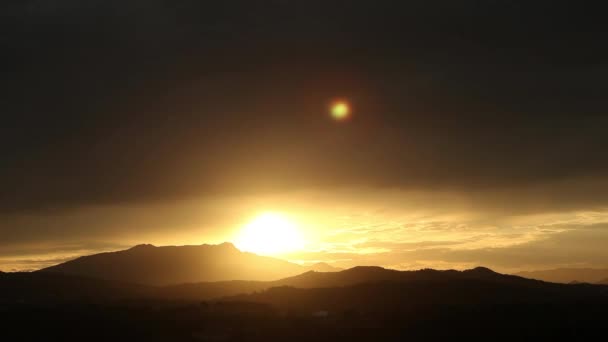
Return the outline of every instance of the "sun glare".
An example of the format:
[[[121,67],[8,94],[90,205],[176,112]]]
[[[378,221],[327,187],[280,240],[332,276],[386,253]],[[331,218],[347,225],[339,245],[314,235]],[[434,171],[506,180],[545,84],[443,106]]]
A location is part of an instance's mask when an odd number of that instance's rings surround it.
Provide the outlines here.
[[[257,217],[250,223],[246,225],[235,240],[235,244],[240,250],[265,255],[277,255],[298,250],[302,248],[304,244],[296,225],[280,214],[270,213],[266,213]]]

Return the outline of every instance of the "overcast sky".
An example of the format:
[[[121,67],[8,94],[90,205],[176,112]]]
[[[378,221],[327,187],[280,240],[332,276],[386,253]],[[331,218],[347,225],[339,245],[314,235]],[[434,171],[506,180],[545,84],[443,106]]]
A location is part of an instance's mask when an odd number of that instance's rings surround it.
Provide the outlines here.
[[[290,257],[299,261],[324,260],[346,267],[357,264],[376,264],[398,268],[487,266],[507,270],[568,266],[608,267],[608,180],[608,99],[608,49],[605,43],[608,25],[599,7],[578,1],[413,0],[409,1],[219,1],[107,0],[75,1],[10,0],[0,3],[0,113],[0,270],[36,268],[84,253],[118,249],[137,243],[179,244],[229,241],[240,227],[259,212],[276,211],[294,218],[310,238],[309,250]],[[354,115],[348,122],[332,122],[326,108],[334,98],[348,98]]]

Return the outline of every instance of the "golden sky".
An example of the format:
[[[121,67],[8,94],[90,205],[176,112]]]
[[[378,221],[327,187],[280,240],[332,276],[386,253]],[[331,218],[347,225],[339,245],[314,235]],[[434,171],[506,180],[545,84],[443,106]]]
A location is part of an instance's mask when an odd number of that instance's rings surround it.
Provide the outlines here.
[[[138,244],[173,245],[236,242],[244,228],[263,213],[275,213],[296,226],[303,242],[293,252],[282,251],[274,256],[304,264],[323,262],[343,268],[359,265],[378,265],[397,269],[440,268],[466,268],[482,265],[506,272],[557,267],[605,267],[608,254],[603,243],[607,237],[604,227],[608,224],[608,210],[543,210],[524,205],[507,209],[498,207],[487,198],[477,198],[449,192],[407,192],[394,189],[338,188],[333,191],[304,191],[253,196],[237,196],[208,199],[201,198],[167,204],[157,203],[135,206],[101,206],[49,212],[42,215],[15,216],[3,223],[18,227],[23,236],[13,236],[18,242],[0,247],[0,269],[5,271],[35,269],[69,259],[79,255],[122,249]],[[26,232],[44,224],[45,230],[31,236]]]
[[[576,11],[559,3],[527,2],[524,13],[510,2],[400,1],[350,1],[347,7],[341,1],[273,1],[263,6],[253,1],[239,1],[237,6],[223,2],[186,1],[179,6],[166,7],[163,1],[99,1],[99,5],[17,1],[6,7],[8,29],[2,38],[0,93],[0,270],[36,269],[80,255],[131,247],[136,244],[175,245],[238,241],[241,230],[269,211],[286,218],[302,237],[301,248],[279,256],[300,263],[324,261],[343,268],[362,264],[401,268],[461,268],[482,265],[501,271],[562,267],[608,267],[608,135],[607,66],[606,31],[595,25],[605,22],[602,11]]]

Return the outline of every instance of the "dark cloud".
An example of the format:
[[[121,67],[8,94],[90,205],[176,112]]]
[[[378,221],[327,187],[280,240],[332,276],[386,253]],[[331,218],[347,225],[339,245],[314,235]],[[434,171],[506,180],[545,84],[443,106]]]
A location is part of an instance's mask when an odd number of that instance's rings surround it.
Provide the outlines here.
[[[73,206],[173,200],[208,194],[250,193],[360,185],[422,189],[450,189],[463,192],[496,191],[501,192],[532,188],[545,200],[574,201],[566,185],[563,192],[551,192],[553,183],[603,184],[608,167],[608,159],[601,157],[608,143],[605,93],[608,76],[608,50],[603,42],[608,27],[601,12],[589,4],[571,1],[360,1],[267,1],[263,3],[246,1],[28,1],[3,1],[2,5],[0,109],[4,115],[1,127],[0,209],[6,212]],[[326,119],[326,102],[339,95],[352,99],[356,117],[342,126]],[[576,200],[586,205],[606,204],[605,191],[593,190]]]

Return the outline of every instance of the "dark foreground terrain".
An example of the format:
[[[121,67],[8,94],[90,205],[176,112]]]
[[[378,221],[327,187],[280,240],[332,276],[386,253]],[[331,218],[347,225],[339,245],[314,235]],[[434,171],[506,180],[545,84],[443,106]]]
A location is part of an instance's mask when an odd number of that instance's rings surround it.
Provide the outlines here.
[[[608,286],[577,284],[555,284],[498,274],[483,268],[460,272],[427,270],[407,272],[361,267],[340,272],[328,273],[310,272],[275,282],[227,282],[194,284],[161,288],[104,281],[57,274],[35,273],[0,274],[0,319],[4,341],[53,340],[72,341],[315,341],[440,340],[465,338],[469,340],[601,340],[605,330]],[[211,299],[208,290],[224,287],[230,288],[221,297]],[[237,294],[244,283],[243,292],[254,291],[247,294]]]

